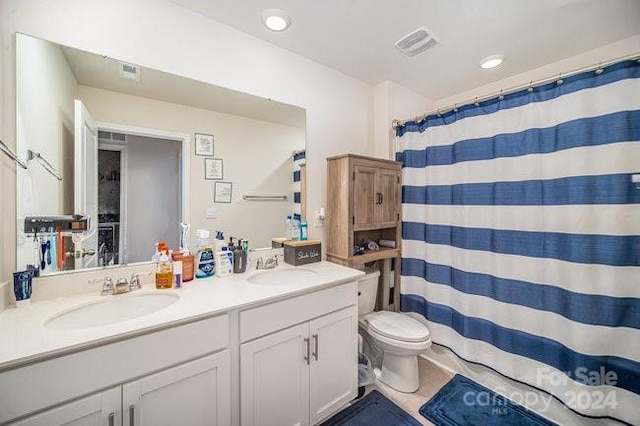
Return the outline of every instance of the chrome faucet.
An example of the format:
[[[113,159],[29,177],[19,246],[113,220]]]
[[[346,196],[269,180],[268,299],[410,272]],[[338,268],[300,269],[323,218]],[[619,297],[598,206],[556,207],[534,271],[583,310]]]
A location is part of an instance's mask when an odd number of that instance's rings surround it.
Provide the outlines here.
[[[256,269],[272,269],[278,266],[278,256],[282,256],[277,254],[270,257],[263,261],[262,257],[258,258],[257,262],[256,263]]]
[[[96,279],[92,279],[88,281],[90,284],[95,283],[102,281],[104,283],[103,284],[100,296],[110,295],[114,294],[115,290],[115,288],[112,280],[110,277],[106,277],[102,279],[98,278]]]
[[[103,282],[103,284],[100,296],[110,295],[114,295],[131,292],[142,288],[141,287],[139,275],[150,275],[151,272],[132,273],[130,280],[120,277],[114,285],[112,278],[107,276],[107,277],[89,280],[89,283]]]

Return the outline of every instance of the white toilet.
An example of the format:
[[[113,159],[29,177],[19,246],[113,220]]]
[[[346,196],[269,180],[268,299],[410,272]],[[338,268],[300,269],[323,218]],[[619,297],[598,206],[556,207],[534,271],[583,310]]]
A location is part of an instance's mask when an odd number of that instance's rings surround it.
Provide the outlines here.
[[[359,280],[359,299],[358,303],[359,319],[359,328],[361,333],[366,333],[383,354],[382,367],[378,379],[387,385],[399,391],[410,393],[415,392],[419,387],[419,377],[417,356],[425,351],[431,344],[430,334],[427,327],[415,319],[400,313],[388,311],[382,311],[374,312],[378,286],[379,271],[367,271],[367,275]]]

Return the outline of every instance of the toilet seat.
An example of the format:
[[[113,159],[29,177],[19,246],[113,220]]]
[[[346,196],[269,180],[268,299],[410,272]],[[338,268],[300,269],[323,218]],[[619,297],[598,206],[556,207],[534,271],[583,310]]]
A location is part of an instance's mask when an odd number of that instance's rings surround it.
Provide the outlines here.
[[[377,334],[388,338],[405,342],[424,342],[429,340],[429,332],[428,328],[418,321],[408,316],[399,313],[388,311],[378,311],[364,316],[370,330]]]

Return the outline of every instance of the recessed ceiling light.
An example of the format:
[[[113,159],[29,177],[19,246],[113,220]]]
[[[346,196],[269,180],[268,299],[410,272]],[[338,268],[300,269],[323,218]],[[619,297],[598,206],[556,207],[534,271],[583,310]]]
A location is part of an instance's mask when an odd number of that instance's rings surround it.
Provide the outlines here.
[[[263,12],[262,16],[262,20],[265,26],[269,29],[273,31],[282,31],[286,29],[290,26],[291,22],[290,16],[283,11],[278,9],[268,9]]]
[[[488,56],[480,61],[479,66],[484,69],[488,69],[495,68],[499,66],[503,63],[504,59],[505,58],[503,54],[496,54]]]

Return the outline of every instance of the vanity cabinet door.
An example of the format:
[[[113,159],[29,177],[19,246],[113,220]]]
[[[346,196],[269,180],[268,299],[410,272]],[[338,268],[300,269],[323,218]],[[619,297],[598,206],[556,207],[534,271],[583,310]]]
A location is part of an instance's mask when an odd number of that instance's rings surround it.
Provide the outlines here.
[[[245,426],[274,425],[282,426],[307,425],[309,420],[309,355],[308,322],[254,340],[241,345],[240,369],[241,373],[241,424]]]
[[[356,397],[357,391],[357,307],[355,306],[312,320],[309,324],[309,330],[311,338],[310,390],[310,423],[315,424],[332,414]]]
[[[11,426],[117,426],[121,424],[120,408],[121,400],[120,386],[65,404],[59,406],[41,413],[16,422],[10,423]]]
[[[231,390],[229,349],[147,376],[135,381],[122,385],[122,413],[124,426],[150,426],[173,425],[187,426],[218,425],[229,425],[231,410],[230,394]]]

